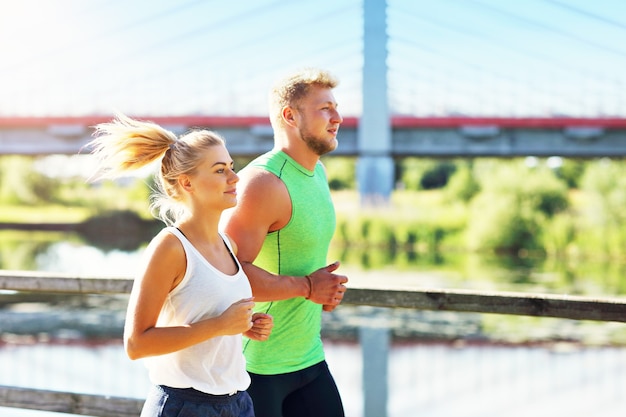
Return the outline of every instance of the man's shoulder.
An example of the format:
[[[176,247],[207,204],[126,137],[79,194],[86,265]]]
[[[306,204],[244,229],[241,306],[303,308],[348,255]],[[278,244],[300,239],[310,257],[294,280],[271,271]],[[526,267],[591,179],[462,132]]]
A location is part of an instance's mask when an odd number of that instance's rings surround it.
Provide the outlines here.
[[[272,173],[277,174],[287,159],[286,154],[278,150],[272,150],[259,156],[253,160],[247,165],[245,169],[251,169],[255,168],[261,170],[268,171]]]
[[[283,152],[272,150],[255,158],[242,169],[238,174],[243,180],[266,181],[273,182],[280,177],[280,172],[285,160]]]
[[[237,187],[247,194],[255,194],[266,195],[271,194],[276,191],[282,190],[285,186],[283,182],[275,172],[268,170],[263,167],[249,165],[243,169],[238,173],[240,181]]]
[[[278,176],[260,166],[250,164],[238,173],[240,180],[237,186],[239,198],[236,206],[231,214],[226,214],[224,218],[229,218],[228,223],[234,218],[238,218],[237,223],[243,219],[245,225],[241,225],[249,230],[251,224],[260,225],[264,228],[264,235],[277,224],[283,225],[288,221],[290,214],[289,195],[286,186]],[[240,248],[242,243],[234,236]]]

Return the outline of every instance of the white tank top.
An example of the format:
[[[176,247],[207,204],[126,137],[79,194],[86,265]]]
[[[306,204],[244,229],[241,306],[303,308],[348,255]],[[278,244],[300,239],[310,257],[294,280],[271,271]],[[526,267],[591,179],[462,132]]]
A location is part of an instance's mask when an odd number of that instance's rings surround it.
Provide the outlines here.
[[[148,370],[151,383],[177,388],[191,388],[214,395],[220,395],[246,390],[250,383],[250,378],[245,368],[245,359],[242,352],[242,335],[216,337],[182,350],[175,352],[143,359]],[[167,227],[167,231],[178,237],[184,248],[187,260],[187,268],[183,279],[177,287],[168,294],[157,321],[157,326],[174,326],[185,325],[219,315],[235,302],[252,296],[250,284],[241,266],[233,254],[229,240],[220,234],[237,265],[239,271],[234,275],[224,274],[211,265],[195,248],[177,228]]]

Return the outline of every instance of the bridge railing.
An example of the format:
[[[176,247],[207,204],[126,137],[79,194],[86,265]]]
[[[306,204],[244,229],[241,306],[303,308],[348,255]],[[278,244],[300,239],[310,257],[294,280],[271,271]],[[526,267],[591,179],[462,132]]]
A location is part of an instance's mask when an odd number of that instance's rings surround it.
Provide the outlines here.
[[[344,304],[440,311],[470,312],[530,316],[614,322],[626,322],[626,298],[595,298],[578,296],[439,289],[387,289],[350,287],[344,298]],[[101,417],[127,417],[139,415],[144,400],[138,399],[14,387],[0,386],[0,407],[8,407]],[[97,277],[80,277],[38,272],[0,271],[0,290],[29,292],[84,294],[128,294],[132,286],[132,279]],[[380,409],[386,398],[368,398],[368,392],[381,392],[380,389],[368,389],[368,381],[364,380],[365,402],[371,402],[367,410]],[[374,384],[384,384],[386,379],[377,375]],[[360,338],[362,342],[373,339],[366,334]],[[386,340],[375,335],[378,342]],[[369,371],[364,368],[364,379]]]

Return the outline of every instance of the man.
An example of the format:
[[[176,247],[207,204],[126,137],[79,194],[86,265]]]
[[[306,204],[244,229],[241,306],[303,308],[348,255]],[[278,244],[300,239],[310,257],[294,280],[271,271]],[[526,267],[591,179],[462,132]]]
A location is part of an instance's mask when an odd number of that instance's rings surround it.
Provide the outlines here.
[[[308,68],[284,79],[270,92],[270,115],[275,144],[273,150],[259,157],[239,172],[239,201],[235,208],[223,214],[225,232],[238,244],[238,257],[250,280],[258,310],[275,317],[273,333],[268,341],[261,343],[248,339],[244,340],[244,351],[252,381],[249,392],[253,399],[256,417],[341,417],[345,414],[336,385],[326,363],[320,334],[322,309],[330,312],[342,301],[347,277],[333,273],[340,266],[338,261],[327,266],[327,253],[335,227],[335,214],[324,168],[319,158],[337,147],[337,133],[342,120],[332,91],[338,81],[326,71]]]

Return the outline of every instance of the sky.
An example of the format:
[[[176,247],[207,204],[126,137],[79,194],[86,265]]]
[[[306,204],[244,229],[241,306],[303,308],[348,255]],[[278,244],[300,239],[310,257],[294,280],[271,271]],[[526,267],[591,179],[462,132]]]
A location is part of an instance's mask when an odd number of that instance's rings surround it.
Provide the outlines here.
[[[344,116],[359,116],[362,108],[363,28],[363,2],[367,0],[0,0],[0,117],[110,115],[117,111],[137,116],[214,115],[266,116],[266,93],[275,79],[291,70],[309,65],[329,69],[341,80],[335,94]],[[387,0],[388,100],[392,114],[419,116],[445,116],[456,115],[522,117],[527,116],[626,117],[626,0]]]

